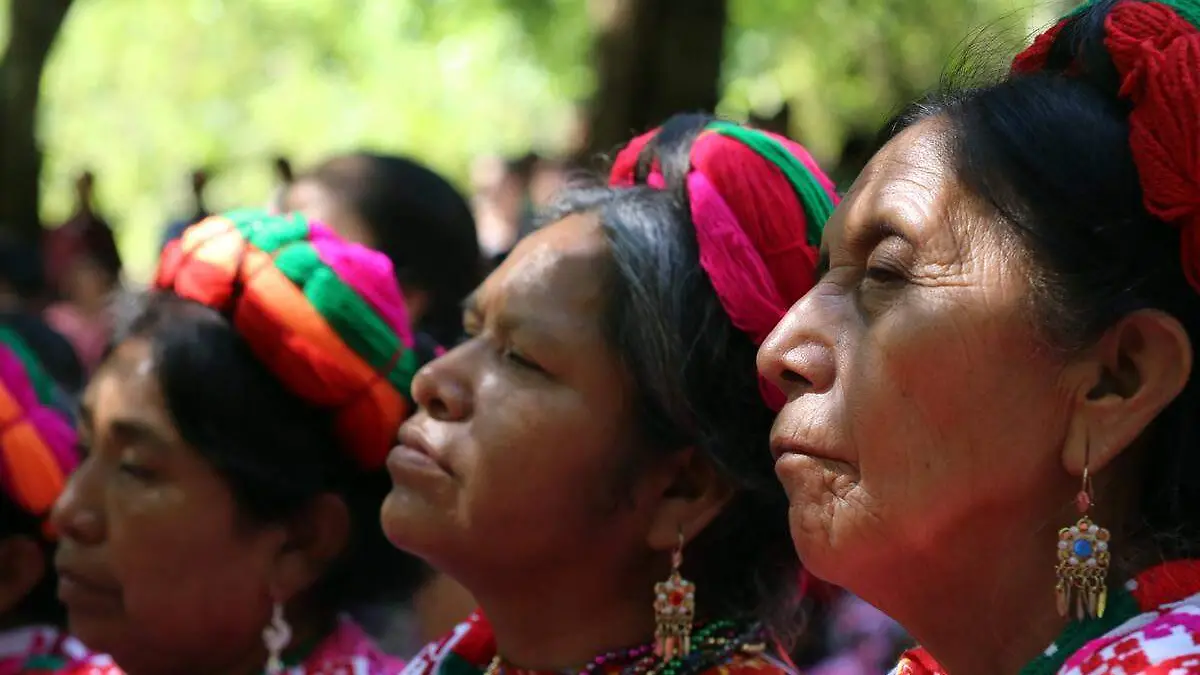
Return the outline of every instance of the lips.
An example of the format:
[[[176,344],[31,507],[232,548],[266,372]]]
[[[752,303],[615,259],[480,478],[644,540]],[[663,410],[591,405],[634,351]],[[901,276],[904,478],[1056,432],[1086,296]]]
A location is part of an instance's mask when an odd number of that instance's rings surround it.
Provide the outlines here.
[[[826,453],[820,452],[809,446],[797,443],[787,439],[779,439],[772,437],[770,444],[770,450],[774,460],[778,461],[782,457],[789,454],[809,456],[813,457],[830,459],[831,457]]]
[[[56,560],[56,569],[58,576],[58,598],[71,609],[87,609],[110,608],[121,601],[121,589],[117,583],[106,579],[101,579],[96,575],[84,571],[78,566]]]
[[[390,453],[388,459],[389,470],[395,475],[411,467],[424,467],[435,468],[443,473],[449,474],[453,473],[441,455],[420,428],[410,421],[402,426],[398,434],[399,443]]]

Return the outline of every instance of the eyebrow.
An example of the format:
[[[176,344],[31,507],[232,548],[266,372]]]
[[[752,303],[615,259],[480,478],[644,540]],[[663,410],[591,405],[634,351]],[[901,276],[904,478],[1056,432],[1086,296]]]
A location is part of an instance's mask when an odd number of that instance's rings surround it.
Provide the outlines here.
[[[170,446],[171,442],[156,425],[136,418],[118,418],[111,421],[110,425],[113,434],[123,439],[127,444],[143,446],[156,449],[164,449]]]
[[[124,443],[133,444],[159,449],[169,447],[172,442],[157,425],[137,418],[126,417],[113,419],[109,423],[111,434],[120,438]],[[79,415],[78,419],[79,423],[85,430],[92,431],[94,427],[94,416],[91,407],[85,402],[81,402],[78,407]]]
[[[498,314],[494,319],[496,330],[502,334],[511,334],[519,331],[534,340],[551,344],[560,344],[562,330],[555,330],[555,323],[544,319],[536,313],[504,311]],[[478,292],[472,292],[461,304],[464,314],[475,319],[482,319],[485,313],[478,303]]]

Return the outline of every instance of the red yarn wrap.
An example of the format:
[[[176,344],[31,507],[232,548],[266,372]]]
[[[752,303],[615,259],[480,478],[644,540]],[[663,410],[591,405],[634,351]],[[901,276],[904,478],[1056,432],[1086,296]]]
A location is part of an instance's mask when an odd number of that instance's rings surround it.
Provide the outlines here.
[[[806,216],[797,194],[781,171],[746,145],[721,134],[704,132],[695,140],[691,152],[692,170],[702,172],[719,191],[763,260],[780,294],[789,307],[813,286],[817,251],[806,239]],[[633,185],[639,156],[657,133],[657,129],[632,140],[616,157],[610,175],[612,185]],[[793,154],[811,162],[811,156],[801,145],[777,135],[762,131],[780,143]],[[773,324],[756,339],[761,343]],[[828,181],[827,188],[833,193],[832,183]],[[836,205],[837,195],[830,194]]]
[[[1125,0],[1114,5],[1105,19],[1105,45],[1121,79],[1119,94],[1133,103],[1129,118],[1131,151],[1137,167],[1146,208],[1150,214],[1179,228],[1182,269],[1193,288],[1200,292],[1200,30],[1170,6],[1156,2]],[[1043,69],[1055,40],[1072,17],[1067,17],[1035,39],[1034,43],[1015,58],[1011,72],[1022,75]]]
[[[1031,45],[1016,56],[1011,66],[1011,72],[1021,74],[1039,71],[1045,67],[1050,51],[1061,32],[1069,21],[1069,17],[1061,20],[1049,29],[1037,36]]]
[[[807,215],[797,192],[781,169],[746,144],[708,129],[695,138],[690,151],[689,198],[700,250],[701,265],[708,275],[727,314],[735,326],[749,336],[758,346],[787,312],[814,284],[818,252],[808,241]],[[659,130],[655,130],[633,139],[616,157],[610,175],[610,185],[633,186],[640,156]],[[802,162],[827,192],[835,205],[838,200],[831,181],[821,172],[807,151],[800,145],[776,135],[764,132]],[[772,410],[779,410],[787,399],[780,390],[764,378],[759,381],[763,399]],[[663,187],[656,159],[646,183],[653,187]],[[722,205],[704,199],[699,190],[702,186],[709,196],[714,191]],[[716,223],[726,224],[731,220],[716,213],[718,207],[737,224],[717,230]],[[699,214],[697,209],[713,209]]]
[[[1200,31],[1169,6],[1124,0],[1113,7],[1106,19],[1105,44],[1122,79],[1120,94],[1134,102],[1129,119],[1131,148],[1139,174],[1146,207],[1150,213],[1180,229],[1183,270],[1193,288],[1200,292]]]

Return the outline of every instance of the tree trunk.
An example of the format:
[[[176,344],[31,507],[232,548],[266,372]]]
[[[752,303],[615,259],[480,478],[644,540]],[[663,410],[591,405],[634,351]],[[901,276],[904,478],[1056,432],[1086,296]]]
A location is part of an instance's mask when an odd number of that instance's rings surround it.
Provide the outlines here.
[[[604,8],[595,50],[597,62],[597,88],[590,106],[584,159],[594,158],[597,153],[609,154],[635,135],[650,129],[678,112],[711,112],[717,106],[725,27],[727,20],[727,0],[592,0]]]
[[[26,241],[36,241],[41,231],[39,212],[41,153],[36,136],[37,110],[41,78],[49,51],[62,25],[72,0],[10,0],[10,39],[0,64],[0,229],[8,230]]]

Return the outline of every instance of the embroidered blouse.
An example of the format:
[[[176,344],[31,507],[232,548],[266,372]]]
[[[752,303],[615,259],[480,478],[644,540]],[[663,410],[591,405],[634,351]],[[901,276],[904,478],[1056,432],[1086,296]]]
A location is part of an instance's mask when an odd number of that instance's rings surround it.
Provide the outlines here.
[[[65,635],[60,629],[52,626],[28,626],[0,633],[0,675],[33,675],[56,672],[69,663],[81,661],[87,657],[88,653],[85,647],[75,639]]]
[[[1200,672],[1200,560],[1179,560],[1150,568],[1129,581],[1124,588],[1110,590],[1109,608],[1103,618],[1074,623],[1036,659],[1021,670],[1022,675],[1058,674],[1063,675],[1170,675]],[[893,671],[893,675],[947,675],[928,653],[919,648],[906,653]]]

